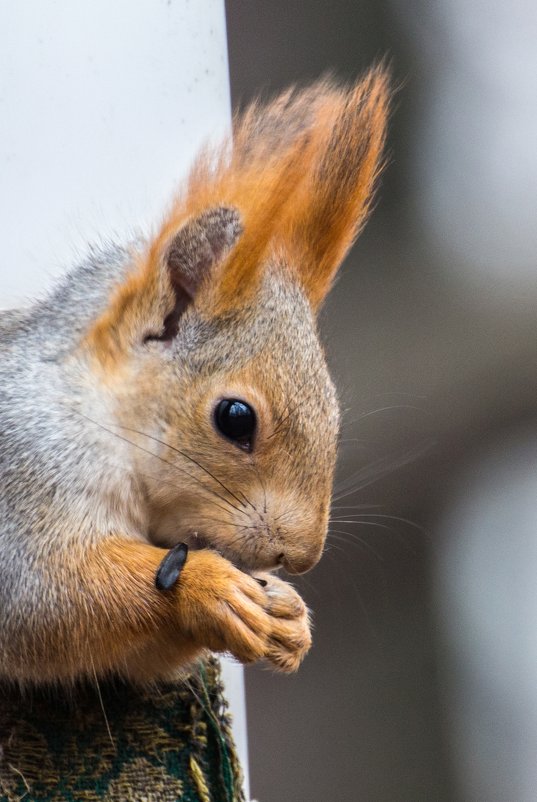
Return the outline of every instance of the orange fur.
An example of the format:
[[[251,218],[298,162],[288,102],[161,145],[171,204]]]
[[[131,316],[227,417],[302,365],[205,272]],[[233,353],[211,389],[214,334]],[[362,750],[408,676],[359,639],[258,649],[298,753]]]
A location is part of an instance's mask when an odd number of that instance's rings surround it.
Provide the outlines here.
[[[173,305],[174,300],[172,290],[161,271],[148,269],[146,260],[135,256],[138,266],[128,279],[118,287],[112,297],[108,306],[86,334],[83,343],[96,357],[101,366],[110,371],[117,366],[119,361],[138,340],[141,326],[148,326],[152,322],[158,326]]]
[[[318,306],[329,290],[335,274],[343,258],[364,225],[373,199],[375,184],[382,169],[389,96],[387,74],[382,68],[373,70],[349,92],[334,92],[321,107],[315,136],[317,153],[314,158],[314,168],[299,185],[290,212],[285,218],[280,236],[284,245],[289,249],[303,285],[314,308]]]
[[[313,307],[317,308],[329,289],[338,266],[363,225],[371,205],[375,184],[381,170],[388,108],[388,80],[385,70],[377,67],[348,91],[324,81],[296,96],[293,108],[291,91],[283,94],[265,108],[256,103],[235,120],[233,140],[228,140],[218,149],[205,148],[194,164],[183,192],[178,196],[146,251],[138,257],[136,272],[116,292],[106,312],[95,323],[85,339],[103,363],[111,366],[127,349],[140,328],[140,321],[161,320],[173,305],[173,294],[166,279],[163,262],[170,242],[186,221],[216,206],[236,207],[242,216],[244,233],[213,281],[205,312],[213,315],[237,307],[251,298],[263,269],[268,265],[272,253],[282,253],[307,293]],[[282,130],[278,135],[271,124],[279,118]],[[286,130],[286,112],[305,119],[290,119]]]
[[[345,253],[365,220],[382,160],[388,95],[386,74],[378,68],[349,90],[324,80],[305,90],[288,90],[269,105],[255,104],[235,120],[234,139],[200,154],[183,189],[149,243],[89,264],[68,278],[66,287],[50,298],[46,316],[37,316],[38,336],[29,338],[17,315],[7,323],[1,409],[17,411],[17,425],[8,413],[0,462],[8,523],[1,577],[6,588],[0,620],[0,673],[23,681],[66,680],[112,672],[140,680],[168,676],[204,650],[229,651],[244,662],[263,658],[279,670],[295,670],[311,645],[306,607],[290,585],[266,573],[263,587],[247,572],[272,571],[281,566],[292,575],[309,570],[320,558],[326,538],[339,426],[339,408],[313,318]],[[166,594],[155,589],[155,574],[165,550],[182,541],[192,547],[178,584]],[[219,421],[222,400],[241,399],[254,413],[249,436],[240,440]],[[31,405],[21,404],[28,391],[28,374],[37,389]],[[51,309],[58,313],[59,330],[50,338]]]
[[[37,642],[26,642],[25,678],[35,680],[66,680],[83,675],[102,675],[121,667],[122,674],[141,681],[172,675],[178,666],[185,666],[206,649],[231,652],[244,663],[270,656],[272,662],[286,671],[297,668],[310,643],[306,608],[296,592],[274,577],[266,577],[274,588],[272,600],[261,588],[256,580],[231,565],[227,560],[210,551],[190,552],[177,587],[166,593],[155,588],[155,574],[165,552],[151,545],[116,537],[109,537],[73,558],[61,561],[56,568],[66,587],[76,587],[79,603],[75,615],[48,623]]]

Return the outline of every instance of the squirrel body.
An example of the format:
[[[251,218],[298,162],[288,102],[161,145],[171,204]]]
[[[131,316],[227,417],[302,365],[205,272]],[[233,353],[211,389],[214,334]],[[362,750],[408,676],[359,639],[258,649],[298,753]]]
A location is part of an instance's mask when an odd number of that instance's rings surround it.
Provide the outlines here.
[[[25,309],[1,314],[0,332],[0,676],[20,682],[61,682],[116,673],[139,682],[170,677],[206,650],[230,652],[244,663],[264,659],[280,670],[295,671],[311,644],[308,611],[293,587],[270,572],[282,565],[290,574],[306,571],[320,559],[326,535],[339,422],[338,403],[316,332],[316,312],[345,253],[366,217],[380,165],[385,132],[388,80],[378,68],[349,90],[323,81],[301,92],[288,91],[266,106],[255,104],[236,119],[233,142],[200,155],[185,186],[154,235],[128,245],[95,251],[44,300]],[[166,593],[156,588],[155,575],[166,551],[182,541],[191,547],[178,583]]]

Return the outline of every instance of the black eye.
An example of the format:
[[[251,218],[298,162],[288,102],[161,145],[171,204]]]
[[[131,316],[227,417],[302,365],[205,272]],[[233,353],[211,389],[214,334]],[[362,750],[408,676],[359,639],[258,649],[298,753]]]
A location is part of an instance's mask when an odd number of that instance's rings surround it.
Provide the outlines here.
[[[219,432],[245,450],[251,450],[256,427],[256,414],[252,407],[244,402],[237,399],[224,399],[218,403],[215,410],[214,417],[216,426]]]

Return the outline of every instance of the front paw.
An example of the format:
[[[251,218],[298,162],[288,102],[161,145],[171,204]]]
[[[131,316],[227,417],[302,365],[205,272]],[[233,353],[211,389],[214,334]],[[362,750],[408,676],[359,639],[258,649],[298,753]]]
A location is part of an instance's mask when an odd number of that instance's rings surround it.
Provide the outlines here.
[[[286,672],[293,672],[297,670],[311,646],[311,632],[309,612],[302,598],[290,584],[270,574],[258,574],[257,577],[265,583],[263,588],[267,601],[266,610],[272,621],[272,628],[270,640],[270,647],[265,657],[276,669]]]
[[[229,652],[244,664],[265,659],[277,669],[286,672],[296,671],[311,645],[311,638],[307,608],[298,593],[287,583],[269,574],[260,575],[261,583],[233,566],[230,562],[210,550],[191,553],[182,575],[178,592],[182,622],[199,645],[214,651]]]

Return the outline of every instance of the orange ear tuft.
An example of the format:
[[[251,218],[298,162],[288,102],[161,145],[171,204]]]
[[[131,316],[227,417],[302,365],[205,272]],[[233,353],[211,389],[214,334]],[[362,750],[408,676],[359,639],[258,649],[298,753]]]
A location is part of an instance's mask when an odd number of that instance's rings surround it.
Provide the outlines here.
[[[335,274],[343,258],[364,224],[371,206],[376,182],[384,165],[383,158],[389,99],[388,75],[383,68],[379,67],[372,70],[350,90],[334,90],[323,97],[318,109],[312,133],[315,143],[314,168],[299,186],[290,213],[285,219],[281,234],[283,241],[291,250],[293,261],[298,267],[301,280],[314,308],[318,306],[329,290]]]
[[[227,309],[237,308],[253,295],[266,265],[275,233],[284,223],[298,185],[307,171],[313,154],[307,138],[301,135],[284,154],[279,153],[263,163],[257,161],[241,173],[241,187],[237,187],[237,205],[243,213],[244,233],[219,272],[219,279],[212,288],[210,308],[212,314],[218,314]]]
[[[217,149],[205,148],[196,159],[183,192],[178,196],[157,233],[142,253],[134,254],[135,270],[113,294],[108,307],[85,338],[102,362],[115,360],[146,335],[146,339],[169,339],[174,336],[182,311],[203,289],[203,307],[208,314],[216,314],[244,303],[250,298],[272,253],[284,251],[315,309],[327,293],[338,266],[364,222],[371,205],[375,182],[381,170],[389,93],[386,71],[377,67],[350,90],[341,89],[325,79],[304,90],[288,90],[266,106],[255,103],[234,120],[234,136]]]

